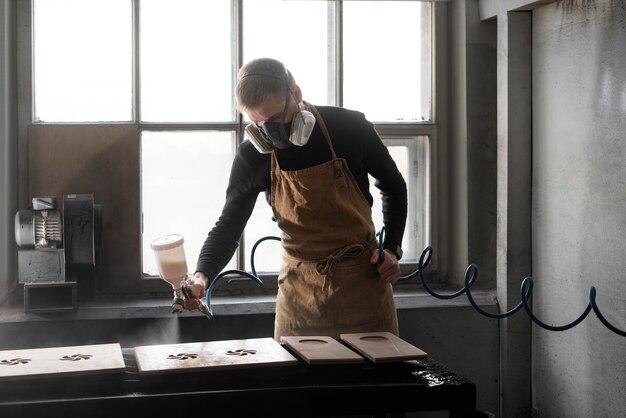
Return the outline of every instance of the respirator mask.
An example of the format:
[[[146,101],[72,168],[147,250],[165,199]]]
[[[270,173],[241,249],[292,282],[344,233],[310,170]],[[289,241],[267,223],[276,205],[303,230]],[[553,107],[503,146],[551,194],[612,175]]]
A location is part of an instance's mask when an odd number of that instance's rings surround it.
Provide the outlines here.
[[[289,103],[292,97],[296,99],[292,89],[287,78],[280,78],[287,84],[285,107],[281,116],[281,122],[265,122],[260,128],[253,123],[246,126],[245,131],[248,137],[258,151],[262,153],[269,153],[275,149],[284,149],[293,145],[302,146],[306,144],[313,130],[315,123],[315,118],[313,114],[307,110],[303,110],[300,104],[297,105],[297,109],[290,122],[284,122],[287,114]],[[244,76],[257,75],[277,78],[276,76],[262,73],[251,73]]]
[[[246,132],[250,140],[261,153],[268,153],[275,149],[285,149],[292,145],[301,146],[306,144],[313,130],[315,123],[315,117],[311,112],[298,108],[298,110],[294,115],[291,122],[286,123],[282,122],[266,122],[260,128],[253,124],[249,124],[246,128]]]

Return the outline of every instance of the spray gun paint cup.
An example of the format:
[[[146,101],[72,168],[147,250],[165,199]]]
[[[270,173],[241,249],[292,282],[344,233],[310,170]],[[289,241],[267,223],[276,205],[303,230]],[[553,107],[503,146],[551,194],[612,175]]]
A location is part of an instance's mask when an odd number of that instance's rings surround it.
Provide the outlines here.
[[[184,296],[181,291],[181,287],[186,280],[188,271],[184,247],[184,236],[176,234],[170,234],[158,238],[151,242],[151,247],[155,254],[157,265],[160,275],[164,281],[168,282],[174,288],[174,300],[172,304],[172,313],[179,313],[183,311],[184,301]]]

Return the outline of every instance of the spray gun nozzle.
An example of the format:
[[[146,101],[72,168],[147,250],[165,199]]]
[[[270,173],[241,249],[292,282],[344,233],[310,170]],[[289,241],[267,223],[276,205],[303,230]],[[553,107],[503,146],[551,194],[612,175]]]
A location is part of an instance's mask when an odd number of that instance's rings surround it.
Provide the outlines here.
[[[182,313],[184,309],[184,302],[183,298],[175,297],[171,307],[171,312],[177,314]]]

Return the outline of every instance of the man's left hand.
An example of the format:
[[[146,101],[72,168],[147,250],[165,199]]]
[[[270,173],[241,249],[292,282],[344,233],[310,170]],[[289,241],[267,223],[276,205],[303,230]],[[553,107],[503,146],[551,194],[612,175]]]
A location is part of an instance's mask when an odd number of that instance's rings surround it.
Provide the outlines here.
[[[385,249],[384,252],[384,258],[382,263],[378,264],[379,255],[379,251],[374,251],[370,259],[371,264],[376,264],[377,270],[382,278],[392,284],[395,284],[398,280],[400,278],[401,272],[399,263],[395,255],[392,251]]]

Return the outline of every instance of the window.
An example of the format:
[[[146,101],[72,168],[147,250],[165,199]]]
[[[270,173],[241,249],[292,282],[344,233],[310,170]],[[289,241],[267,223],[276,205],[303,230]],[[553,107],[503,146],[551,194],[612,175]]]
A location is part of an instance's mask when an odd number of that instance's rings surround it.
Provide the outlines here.
[[[375,124],[406,179],[409,189],[409,214],[403,247],[405,254],[402,263],[416,263],[423,248],[430,243],[429,204],[430,147],[436,133],[431,110],[431,2],[414,1],[389,1],[177,0],[32,0],[32,122],[39,124],[105,124],[128,123],[139,126],[142,218],[141,269],[145,278],[157,275],[156,264],[149,242],[160,235],[174,233],[184,234],[188,265],[193,270],[202,243],[220,214],[232,161],[247,121],[236,111],[233,92],[236,73],[241,64],[255,57],[270,56],[281,60],[293,72],[306,100],[314,104],[343,106],[360,110]],[[264,198],[261,194],[238,250],[227,268],[250,270],[251,248],[263,236],[280,236]],[[280,262],[280,244],[269,241],[258,248],[254,266],[259,273],[276,273]],[[375,226],[382,226],[379,194],[372,181]]]
[[[132,42],[132,24],[131,11],[127,0],[92,0],[88,1],[72,0],[52,1],[36,0],[34,5],[33,22],[33,48],[35,121],[40,122],[132,121]]]

